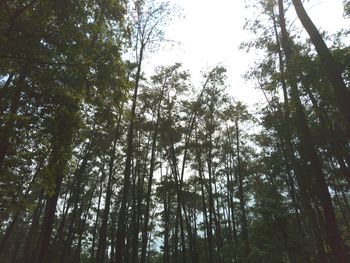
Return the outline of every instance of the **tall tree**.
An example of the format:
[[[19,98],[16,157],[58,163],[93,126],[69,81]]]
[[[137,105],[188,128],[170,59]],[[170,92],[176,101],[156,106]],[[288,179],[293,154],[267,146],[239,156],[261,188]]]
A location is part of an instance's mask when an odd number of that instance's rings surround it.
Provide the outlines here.
[[[336,62],[332,54],[312,20],[311,20],[304,7],[301,0],[294,0],[292,1],[299,19],[308,33],[313,44],[319,56],[326,76],[330,84],[333,89],[339,111],[344,115],[349,135],[350,127],[350,103],[349,105],[350,98],[350,94],[348,90],[342,77],[342,72],[339,66]]]
[[[134,4],[133,16],[134,30],[134,44],[136,71],[134,78],[134,91],[132,99],[132,103],[127,137],[126,154],[124,176],[124,181],[122,191],[122,199],[118,219],[118,224],[116,236],[116,262],[121,263],[125,254],[126,223],[127,217],[127,203],[130,189],[131,165],[133,154],[133,148],[134,126],[136,111],[138,92],[142,72],[143,60],[148,48],[155,44],[155,40],[159,40],[161,38],[162,32],[161,28],[166,18],[167,13],[169,15],[168,4],[160,4],[156,7],[151,3],[145,3],[142,1],[135,1]]]

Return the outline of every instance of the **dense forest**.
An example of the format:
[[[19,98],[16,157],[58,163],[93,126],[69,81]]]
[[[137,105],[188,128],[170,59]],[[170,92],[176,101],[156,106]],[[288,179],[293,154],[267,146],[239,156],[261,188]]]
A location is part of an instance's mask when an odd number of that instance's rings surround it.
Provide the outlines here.
[[[181,63],[157,66],[150,75],[145,74],[145,60],[164,44],[164,29],[179,10],[169,3],[147,0],[1,0],[0,5],[0,263],[108,263],[184,263],[188,262],[221,263],[350,263],[350,65],[349,28],[332,35],[322,32],[310,17],[301,0],[250,0],[245,3],[260,14],[256,19],[248,19],[245,28],[256,36],[254,41],[242,43],[241,48],[247,51],[256,50],[260,55],[244,78],[254,81],[265,102],[254,110],[245,102],[237,101],[231,94],[225,66],[215,65],[203,71],[200,83],[193,84],[190,73]],[[294,11],[306,37],[302,37],[294,30],[295,22],[289,16]],[[350,16],[350,1],[344,0],[344,17]]]

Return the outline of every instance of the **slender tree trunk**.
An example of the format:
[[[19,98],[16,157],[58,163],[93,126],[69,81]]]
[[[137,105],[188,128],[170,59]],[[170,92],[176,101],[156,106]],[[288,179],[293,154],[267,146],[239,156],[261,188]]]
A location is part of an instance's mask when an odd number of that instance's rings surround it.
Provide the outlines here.
[[[85,178],[87,178],[86,174],[86,170],[88,162],[91,156],[91,152],[96,140],[97,134],[101,126],[101,121],[97,128],[96,128],[95,124],[92,130],[92,134],[88,144],[87,144],[83,154],[80,164],[74,173],[72,185],[71,196],[68,200],[67,205],[67,213],[70,206],[73,205],[72,213],[71,214],[68,227],[68,231],[67,236],[62,245],[63,249],[60,258],[60,262],[65,262],[67,254],[71,258],[70,252],[71,253],[72,244],[75,238],[76,233],[78,229],[77,225],[80,220],[80,212],[79,203],[81,206],[81,198],[83,194],[83,183]],[[61,238],[61,243],[63,240],[63,228],[61,229],[62,233],[57,233]],[[67,219],[68,214],[65,214]],[[64,221],[60,223],[63,223],[64,228]]]
[[[296,109],[296,124],[299,137],[302,158],[310,162],[310,168],[314,184],[315,182],[315,193],[319,200],[323,209],[326,222],[326,230],[327,236],[331,249],[332,255],[337,262],[342,263],[350,262],[344,247],[340,233],[338,229],[333,206],[326,182],[323,174],[321,162],[317,154],[310,131],[308,126],[307,121],[299,96],[298,88],[295,79],[291,77],[289,80],[291,88],[291,97]],[[280,20],[282,36],[282,46],[286,56],[287,68],[290,72],[294,72],[291,62],[292,56],[293,56],[292,49],[284,21],[284,12],[282,0],[279,0],[280,14]]]
[[[184,231],[183,223],[182,210],[185,218],[186,228],[187,229],[189,246],[192,262],[198,262],[198,256],[196,248],[196,243],[194,239],[190,222],[186,211],[185,202],[184,202],[182,189],[184,177],[184,173],[186,161],[189,142],[191,133],[193,129],[195,120],[195,112],[190,120],[190,128],[188,133],[185,138],[184,153],[182,163],[181,174],[179,174],[174,144],[172,136],[170,136],[171,146],[170,145],[171,150],[173,170],[173,173],[176,186],[177,200],[177,215],[179,219],[180,225],[180,231],[182,243],[182,262],[186,263],[186,245]]]
[[[228,235],[228,240],[229,244],[233,244],[232,240],[233,236],[233,229],[232,224],[231,209],[232,205],[231,200],[231,190],[230,173],[230,169],[228,163],[227,155],[228,154],[224,153],[224,158],[226,179],[226,193],[227,207],[227,211],[228,212],[224,212],[224,216],[227,213],[227,218],[224,219],[227,221]],[[225,205],[223,201],[222,204],[222,206],[225,210]]]
[[[294,0],[292,1],[299,19],[308,33],[311,39],[320,58],[320,60],[327,78],[333,89],[337,104],[340,111],[344,116],[346,121],[349,135],[350,131],[350,94],[347,88],[341,75],[341,71],[330,51],[327,46],[318,30],[308,15],[301,1],[302,0]],[[341,250],[340,248],[339,254],[344,254]]]
[[[138,262],[139,258],[138,257],[139,251],[138,247],[139,241],[139,236],[140,228],[144,221],[141,222],[143,212],[142,201],[144,197],[144,188],[145,178],[147,174],[148,167],[147,166],[147,158],[149,154],[150,143],[151,143],[152,132],[149,132],[145,151],[144,159],[143,163],[138,159],[136,164],[137,170],[137,188],[135,181],[134,194],[134,199],[135,199],[133,203],[134,207],[133,209],[134,211],[132,220],[133,230],[132,246],[133,250],[132,257],[132,262]],[[142,249],[141,254],[144,253]],[[145,229],[141,230],[145,232]],[[141,170],[142,167],[142,172]]]
[[[59,250],[63,249],[64,243],[64,238],[66,222],[68,217],[68,213],[70,206],[70,201],[68,197],[69,192],[68,188],[64,195],[64,198],[62,211],[63,211],[61,216],[60,222],[57,228],[57,234],[54,239],[53,242],[58,249]]]
[[[237,244],[238,240],[237,230],[236,227],[236,223],[234,207],[233,196],[233,189],[230,189],[230,197],[229,195],[230,201],[230,205],[232,222],[233,230],[233,237],[236,244]],[[233,188],[233,177],[232,173],[233,169],[233,157],[231,152],[229,155],[229,166],[230,172],[228,175],[228,181],[232,186],[229,188]]]
[[[184,228],[184,224],[182,214],[182,205],[180,200],[181,198],[178,190],[177,197],[177,216],[179,219],[180,232],[181,242],[182,258],[181,262],[184,263],[186,263],[187,260],[186,255],[186,242]]]
[[[120,113],[113,141],[113,146],[110,153],[109,169],[107,187],[105,202],[105,205],[102,217],[102,222],[101,227],[99,232],[100,236],[99,237],[99,241],[96,256],[96,261],[99,262],[104,263],[105,261],[106,250],[107,242],[106,237],[107,239],[107,228],[110,209],[112,191],[113,183],[114,167],[116,151],[117,142],[119,137],[119,133],[121,120],[121,113]]]
[[[170,223],[170,205],[171,199],[170,201],[171,196],[169,191],[164,191],[163,199],[164,211],[164,242],[163,246],[164,258],[164,263],[169,263],[171,262],[170,253],[169,243]],[[165,185],[167,185],[168,179],[168,174],[166,174],[164,179]]]
[[[90,199],[87,205],[87,207],[85,212],[83,215],[83,219],[80,219],[78,227],[78,241],[77,248],[75,249],[74,258],[73,256],[74,261],[72,262],[77,263],[81,262],[80,261],[81,251],[82,246],[83,236],[85,230],[87,218],[89,214],[89,212],[92,206],[93,197],[98,181],[98,179],[97,178],[95,184],[93,187],[90,191],[91,192],[89,198]]]
[[[131,165],[133,154],[133,145],[134,127],[134,123],[136,115],[136,108],[138,92],[140,77],[141,79],[141,70],[144,50],[145,46],[142,46],[140,50],[140,54],[138,63],[137,68],[133,98],[132,102],[132,106],[130,120],[127,137],[127,145],[125,166],[124,175],[124,181],[122,191],[122,196],[119,215],[118,222],[116,237],[116,263],[122,263],[125,250],[126,225],[127,213],[127,202],[129,194],[130,183],[131,169]]]
[[[61,186],[68,161],[68,156],[70,156],[72,139],[75,128],[73,123],[71,123],[71,116],[74,112],[67,113],[68,111],[64,105],[59,112],[56,112],[55,120],[54,122],[57,126],[52,139],[52,151],[50,160],[48,166],[49,188],[53,189],[47,194],[45,211],[41,228],[39,248],[38,253],[37,263],[44,263],[48,262],[48,249],[53,226],[57,203]],[[61,125],[68,122],[68,127]]]
[[[38,258],[37,263],[44,263],[48,262],[48,255],[49,243],[52,230],[54,221],[54,219],[59,192],[63,178],[63,174],[60,172],[56,174],[55,175],[56,179],[55,188],[55,192],[53,196],[47,196],[46,206],[40,235],[40,244]]]
[[[244,195],[243,184],[243,176],[241,163],[240,154],[240,142],[238,121],[237,118],[235,122],[236,132],[236,144],[237,164],[237,170],[238,188],[240,204],[240,208],[242,213],[242,235],[245,245],[244,243],[245,249],[245,255],[247,258],[250,252],[250,248],[248,234],[247,222],[246,207]]]
[[[38,239],[35,236],[36,232],[37,233],[40,222],[40,217],[42,210],[42,205],[43,207],[42,201],[44,193],[43,190],[40,190],[37,206],[35,207],[32,218],[32,223],[28,232],[28,234],[25,241],[23,250],[22,263],[26,263],[31,262],[31,259],[33,255],[34,245],[37,243],[34,241]]]
[[[110,216],[112,217],[111,226],[110,241],[111,239],[110,246],[110,258],[109,263],[112,263],[114,261],[115,255],[115,227],[114,227],[116,223],[117,212],[116,211]]]
[[[141,182],[137,179],[140,178],[140,158],[136,158],[135,172],[133,173],[132,180],[132,202],[131,209],[132,213],[131,220],[131,230],[130,232],[132,233],[131,244],[132,249],[131,250],[131,263],[136,263],[138,260],[138,244],[139,230],[137,225],[136,227],[136,223],[138,215],[137,206],[138,205],[137,194],[138,186]]]
[[[179,262],[185,263],[186,261],[186,245],[184,231],[182,213],[182,207],[181,196],[182,192],[181,189],[182,185],[181,184],[181,180],[179,177],[179,173],[177,159],[174,146],[173,139],[174,138],[170,137],[170,152],[171,160],[170,164],[172,168],[172,173],[174,180],[175,184],[176,196],[176,200],[177,204],[176,209],[176,224],[175,235],[176,239],[175,244],[177,249],[178,245],[178,229],[180,229],[181,246],[182,258]],[[177,251],[176,252],[176,256],[178,256]]]
[[[188,214],[188,211],[186,211],[185,203],[183,199],[181,198],[183,213],[185,218],[186,228],[188,235],[188,240],[189,248],[191,256],[191,261],[194,262],[198,262],[198,254],[196,244],[195,236],[192,232],[192,228],[190,218]]]
[[[292,143],[291,127],[290,124],[292,121],[290,115],[288,94],[286,81],[282,78],[280,81],[282,86],[284,101],[284,121],[282,125],[283,129],[279,129],[281,143],[287,169],[294,172],[300,192],[300,199],[305,212],[310,221],[311,228],[312,228],[318,253],[317,257],[319,261],[323,263],[328,262],[324,248],[323,241],[313,208],[310,203],[311,198],[309,192],[308,186],[311,185],[306,182],[303,168],[296,159]],[[279,36],[277,30],[277,25],[273,9],[272,12],[276,40],[278,47],[278,52],[280,72],[285,75],[285,70],[281,44],[279,40]],[[284,16],[283,1],[278,1],[279,8],[280,26],[285,28]],[[289,180],[293,181],[292,178]]]
[[[214,192],[216,197],[217,195],[216,206],[213,210],[214,210],[214,214],[216,231],[217,245],[219,254],[219,258],[220,262],[222,262],[224,261],[222,248],[223,248],[223,241],[221,227],[220,217],[219,200],[219,194],[217,190],[217,186],[215,182],[214,183]],[[214,171],[213,174],[215,174]],[[215,202],[214,203],[215,205]]]
[[[178,251],[179,251],[179,218],[176,212],[175,219],[175,227],[173,237],[173,254],[174,262],[176,263],[180,262],[179,259]]]
[[[207,163],[208,169],[208,190],[207,188],[208,194],[208,204],[209,220],[208,220],[210,232],[213,233],[213,229],[214,211],[214,206],[213,202],[214,202],[213,198],[212,185],[212,176],[211,157],[211,149],[210,149]]]
[[[152,141],[151,153],[150,166],[149,175],[149,179],[146,198],[145,218],[144,221],[144,229],[142,233],[142,247],[141,258],[140,262],[145,263],[146,261],[146,250],[148,238],[148,232],[149,214],[151,198],[152,187],[154,168],[155,170],[155,164],[156,146],[158,134],[160,118],[160,113],[164,90],[167,83],[163,83],[163,85],[160,96],[157,108],[157,113],[155,126]]]
[[[99,195],[98,199],[97,208],[96,217],[92,233],[92,237],[91,254],[90,259],[91,263],[94,262],[95,262],[95,249],[96,235],[100,213],[100,206],[102,197],[103,187],[103,181],[105,180],[104,163],[101,168],[101,177],[100,184]]]
[[[197,146],[196,149],[196,156],[198,167],[198,172],[200,180],[201,186],[201,191],[202,203],[204,219],[204,224],[206,232],[206,236],[205,243],[208,247],[206,251],[208,258],[208,262],[213,262],[213,247],[212,230],[209,226],[209,222],[207,208],[205,198],[205,193],[204,189],[208,187],[203,186],[206,184],[205,179],[203,173],[202,162],[201,155],[199,150],[199,146]],[[197,130],[195,130],[196,141],[198,145],[199,144]]]

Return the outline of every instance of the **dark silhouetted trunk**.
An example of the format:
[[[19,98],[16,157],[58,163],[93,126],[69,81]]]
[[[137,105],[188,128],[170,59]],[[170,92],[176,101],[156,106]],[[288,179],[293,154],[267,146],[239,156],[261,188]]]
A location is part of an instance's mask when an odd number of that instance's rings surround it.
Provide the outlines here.
[[[348,134],[350,134],[350,94],[341,75],[341,71],[335,60],[322,37],[318,30],[308,15],[301,1],[302,0],[294,0],[292,1],[299,19],[308,33],[312,42],[313,43],[318,54],[325,73],[328,80],[333,89],[337,104],[340,111],[344,116],[346,120],[348,130]],[[339,253],[343,255],[342,249],[339,248]]]
[[[241,162],[240,155],[240,143],[239,130],[238,121],[237,118],[235,122],[236,132],[236,143],[237,165],[237,174],[238,188],[240,204],[240,208],[242,215],[242,237],[244,241],[245,251],[245,256],[248,257],[250,250],[248,234],[247,222],[246,207],[244,195],[243,182],[243,175]]]
[[[326,224],[325,231],[331,249],[332,255],[335,261],[341,263],[349,262],[336,221],[335,214],[332,202],[324,176],[321,162],[317,154],[313,140],[300,99],[296,80],[292,76],[289,78],[289,82],[291,89],[291,98],[296,110],[296,126],[300,142],[299,144],[301,157],[308,162],[310,162],[310,172],[312,177],[311,180],[315,184],[314,193],[317,197],[323,209]],[[290,72],[295,72],[291,61],[293,57],[293,52],[289,37],[284,22],[284,12],[282,0],[279,0],[280,14],[280,22],[282,37],[282,46],[286,57],[287,69]],[[294,4],[297,1],[293,0]]]
[[[146,251],[148,239],[148,234],[149,214],[151,198],[152,186],[154,169],[155,169],[156,146],[158,134],[160,119],[161,115],[160,117],[161,104],[163,99],[163,95],[166,83],[163,83],[163,86],[160,94],[159,103],[158,101],[156,120],[152,141],[151,154],[150,164],[149,177],[147,189],[146,202],[145,215],[144,222],[144,226],[142,234],[142,245],[141,258],[140,262],[145,263],[146,261]]]
[[[67,116],[67,109],[63,106],[60,112],[56,113],[54,124],[58,124],[54,132],[52,140],[52,151],[47,170],[48,171],[47,175],[49,178],[47,187],[51,190],[47,193],[46,204],[43,221],[41,227],[38,255],[36,262],[39,263],[48,263],[48,249],[53,226],[57,203],[61,186],[68,161],[67,155],[71,152],[71,146],[74,130],[73,123],[69,123],[69,116],[75,112],[71,112]],[[68,129],[64,124],[68,122],[69,125]]]
[[[104,211],[103,211],[101,227],[99,232],[100,236],[99,237],[99,241],[96,256],[96,261],[99,262],[104,263],[105,261],[106,250],[107,242],[107,228],[110,209],[112,191],[113,183],[114,167],[116,151],[117,142],[119,135],[120,126],[121,120],[121,115],[120,113],[113,141],[113,146],[110,153],[109,167],[107,187],[106,194]]]
[[[91,249],[90,262],[95,262],[95,245],[97,237],[97,231],[100,214],[100,208],[102,196],[103,188],[103,182],[105,178],[104,165],[103,163],[101,170],[101,176],[99,192],[98,200],[97,205],[96,220],[95,218],[94,226],[92,232],[92,240]]]
[[[126,226],[127,212],[127,202],[129,194],[130,183],[131,171],[131,165],[133,154],[133,144],[134,128],[134,124],[136,113],[136,108],[138,92],[140,77],[141,79],[141,70],[144,50],[145,46],[141,46],[140,52],[136,75],[135,80],[134,92],[132,102],[131,114],[130,119],[127,136],[126,157],[124,173],[124,180],[123,187],[121,191],[122,196],[118,220],[118,223],[116,237],[116,256],[115,263],[122,263],[125,249]]]

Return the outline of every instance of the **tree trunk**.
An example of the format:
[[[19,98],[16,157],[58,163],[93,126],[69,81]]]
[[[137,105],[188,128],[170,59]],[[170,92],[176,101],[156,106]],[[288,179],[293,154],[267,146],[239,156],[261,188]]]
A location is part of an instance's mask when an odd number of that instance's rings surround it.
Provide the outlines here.
[[[212,228],[210,228],[208,216],[206,203],[205,200],[205,193],[204,189],[207,188],[207,189],[209,188],[204,185],[206,184],[205,179],[203,173],[202,162],[201,155],[199,149],[199,144],[197,130],[195,130],[195,136],[197,145],[198,144],[195,150],[198,167],[198,172],[200,180],[201,186],[201,191],[202,201],[204,220],[204,225],[206,232],[206,236],[205,243],[208,247],[207,248],[206,253],[208,257],[208,262],[213,262],[213,237]]]
[[[44,263],[48,262],[48,251],[50,238],[52,231],[57,203],[61,186],[68,161],[67,155],[70,156],[72,139],[75,128],[71,118],[74,113],[67,109],[64,105],[59,112],[56,112],[54,123],[57,125],[53,135],[52,142],[52,151],[50,160],[48,166],[48,172],[49,182],[47,186],[52,191],[47,194],[46,206],[43,220],[41,228],[40,239],[38,254],[37,263]],[[68,123],[68,127],[61,124]]]
[[[37,232],[40,222],[40,217],[42,210],[42,206],[43,206],[42,202],[43,196],[44,195],[43,190],[40,190],[37,206],[35,207],[32,218],[32,223],[28,232],[28,234],[25,241],[23,250],[22,263],[26,263],[31,262],[31,259],[34,253],[33,254],[34,247],[36,243],[37,237],[36,239],[35,235]]]
[[[318,30],[308,15],[301,1],[302,0],[294,0],[292,1],[299,19],[304,27],[308,33],[312,42],[313,43],[318,54],[325,73],[328,80],[333,89],[337,104],[338,108],[345,118],[348,130],[348,136],[350,133],[350,94],[341,75],[341,71],[330,51],[327,46]],[[339,251],[340,255],[344,252]]]
[[[133,154],[133,145],[134,127],[134,123],[136,115],[136,108],[138,92],[140,77],[141,79],[141,70],[142,66],[143,54],[145,46],[141,45],[140,53],[135,80],[134,92],[132,102],[130,121],[128,129],[127,140],[127,145],[125,166],[124,173],[124,180],[123,187],[121,191],[122,195],[116,236],[116,256],[115,263],[122,263],[125,247],[126,228],[127,210],[127,202],[129,194],[130,183],[131,169],[131,165]]]
[[[80,213],[79,204],[82,205],[83,186],[84,179],[87,178],[86,174],[86,170],[88,162],[91,156],[91,152],[96,140],[97,134],[101,126],[102,120],[96,129],[95,124],[92,130],[92,134],[88,143],[86,146],[82,156],[82,159],[77,169],[75,170],[72,185],[71,191],[71,195],[67,203],[67,211],[72,204],[73,207],[68,227],[68,231],[66,239],[63,241],[63,236],[64,222],[60,222],[63,224],[62,233],[57,234],[62,238],[59,241],[63,242],[62,246],[62,251],[60,259],[62,263],[66,261],[66,256],[71,257],[70,253],[71,253],[72,244],[75,238],[76,233],[78,229],[77,225],[80,220]],[[63,216],[67,217],[67,213],[66,214]]]
[[[237,164],[237,176],[239,197],[240,203],[240,207],[242,214],[242,235],[244,243],[245,251],[245,256],[248,257],[250,250],[248,233],[247,222],[246,208],[244,207],[246,206],[244,197],[243,180],[242,168],[240,156],[240,150],[239,129],[238,122],[237,118],[235,122],[236,132],[236,144]]]
[[[48,251],[50,238],[52,231],[57,202],[59,194],[59,189],[60,189],[63,178],[63,174],[60,172],[55,174],[56,180],[55,188],[53,196],[47,196],[46,207],[41,229],[39,251],[37,263],[47,263],[48,261]]]
[[[291,90],[291,97],[296,110],[296,126],[300,141],[300,153],[303,159],[310,162],[310,169],[312,178],[315,185],[315,194],[318,198],[322,206],[326,222],[326,229],[325,229],[333,257],[336,262],[343,263],[350,262],[348,256],[346,253],[338,227],[332,202],[325,179],[323,174],[321,162],[317,154],[307,121],[299,96],[297,84],[295,78],[291,77],[289,79]],[[293,56],[293,52],[285,25],[284,21],[284,12],[282,0],[279,0],[280,5],[280,18],[282,37],[282,46],[285,53],[288,72],[294,72],[291,60]]]
[[[155,165],[156,146],[158,134],[160,118],[161,102],[162,104],[163,95],[166,83],[163,83],[163,85],[160,96],[157,108],[157,113],[155,126],[152,141],[151,153],[150,166],[149,175],[149,179],[146,198],[146,204],[145,213],[144,226],[142,236],[142,242],[141,263],[145,263],[146,261],[146,250],[148,238],[148,234],[149,214],[152,188],[153,176]]]
[[[104,164],[102,164],[101,171],[101,176],[99,193],[97,205],[96,219],[95,220],[94,226],[92,232],[92,239],[91,252],[90,259],[91,263],[94,262],[95,262],[95,249],[96,235],[100,213],[100,208],[102,196],[103,188],[103,182],[105,179]]]
[[[117,125],[113,141],[113,146],[110,153],[109,170],[107,186],[105,202],[105,205],[102,217],[102,222],[101,227],[99,232],[100,236],[99,237],[99,241],[96,256],[96,261],[99,262],[104,263],[105,261],[106,250],[107,240],[106,241],[107,235],[107,229],[110,207],[111,199],[113,183],[114,167],[116,151],[117,141],[119,137],[119,133],[121,120],[121,113],[119,116]]]
[[[166,263],[171,263],[170,254],[169,242],[170,230],[170,208],[171,196],[170,191],[164,191],[163,197],[164,215],[164,234],[163,255],[163,262]],[[165,185],[167,185],[168,179],[168,175],[166,172],[165,179],[163,179],[162,172],[162,167],[161,169],[161,181],[165,183]]]
[[[278,131],[279,132],[282,149],[284,155],[286,167],[289,171],[293,171],[300,191],[300,199],[305,212],[310,221],[311,227],[312,228],[318,253],[317,257],[319,261],[323,263],[328,262],[326,253],[325,253],[323,241],[313,208],[310,203],[311,198],[309,192],[309,185],[304,178],[305,168],[303,171],[302,167],[296,159],[292,142],[291,127],[290,125],[292,122],[290,115],[288,94],[286,82],[282,77],[280,81],[282,86],[284,101],[284,120],[281,127]],[[280,72],[285,75],[285,69],[281,45],[279,38],[274,11],[272,9],[272,14],[274,22],[274,27],[276,40],[278,47],[278,52]],[[283,1],[278,1],[279,9],[280,27],[285,28],[284,14]],[[293,179],[290,177],[291,185],[293,185]]]

